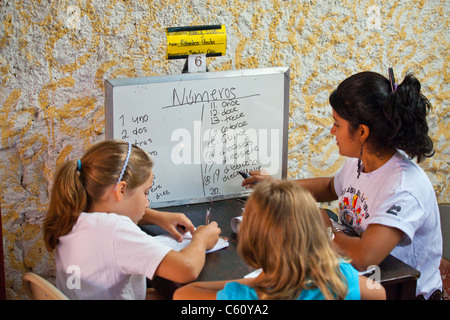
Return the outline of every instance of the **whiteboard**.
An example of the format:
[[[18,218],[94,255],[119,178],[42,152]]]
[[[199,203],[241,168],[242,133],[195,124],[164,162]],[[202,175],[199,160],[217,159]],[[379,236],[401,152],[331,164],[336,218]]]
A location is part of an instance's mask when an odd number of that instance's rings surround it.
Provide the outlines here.
[[[284,67],[240,70],[105,80],[105,97],[106,139],[117,139],[127,141],[140,146],[150,154],[155,163],[153,185],[149,195],[150,207],[155,208],[241,197],[248,195],[251,191],[240,186],[243,179],[238,171],[248,172],[262,168],[277,179],[286,178],[289,101],[289,68]]]

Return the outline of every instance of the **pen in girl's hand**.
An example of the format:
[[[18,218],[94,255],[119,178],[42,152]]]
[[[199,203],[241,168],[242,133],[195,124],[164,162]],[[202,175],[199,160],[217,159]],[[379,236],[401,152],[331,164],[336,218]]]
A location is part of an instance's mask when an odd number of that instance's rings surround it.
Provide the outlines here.
[[[212,208],[208,208],[206,214],[206,218],[205,225],[209,225],[209,220],[211,209]]]

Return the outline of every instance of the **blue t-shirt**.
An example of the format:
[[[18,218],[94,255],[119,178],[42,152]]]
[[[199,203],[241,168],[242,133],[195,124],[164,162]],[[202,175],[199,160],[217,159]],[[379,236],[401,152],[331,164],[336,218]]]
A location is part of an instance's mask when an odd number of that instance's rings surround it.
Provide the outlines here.
[[[216,299],[219,300],[259,300],[256,291],[251,287],[235,282],[230,282],[225,285],[224,289],[217,292]],[[350,263],[340,263],[340,269],[342,273],[347,280],[348,286],[348,291],[345,300],[360,300],[359,275],[356,269]],[[324,297],[321,291],[317,287],[312,289],[306,289],[302,290],[298,300],[324,300]]]

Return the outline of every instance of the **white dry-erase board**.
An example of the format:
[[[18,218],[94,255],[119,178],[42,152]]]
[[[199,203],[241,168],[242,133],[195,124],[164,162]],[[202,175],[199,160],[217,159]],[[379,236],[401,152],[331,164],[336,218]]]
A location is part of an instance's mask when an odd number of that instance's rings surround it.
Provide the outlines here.
[[[154,181],[149,197],[151,208],[204,202],[246,196],[251,192],[241,186],[243,179],[238,171],[247,172],[262,168],[274,177],[279,179],[287,177],[287,152],[289,101],[289,68],[284,67],[197,73],[122,79],[105,80],[106,102],[106,138],[124,140],[140,146],[150,154],[155,163],[154,170]]]

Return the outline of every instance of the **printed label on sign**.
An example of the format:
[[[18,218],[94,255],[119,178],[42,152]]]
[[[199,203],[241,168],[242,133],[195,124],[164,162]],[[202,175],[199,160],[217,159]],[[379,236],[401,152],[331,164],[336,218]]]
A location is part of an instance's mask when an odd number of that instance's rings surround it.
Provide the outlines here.
[[[167,55],[168,59],[175,59],[186,58],[191,55],[197,55],[204,54],[208,57],[215,56],[221,56],[225,54],[226,50],[226,30],[224,25],[216,25],[212,26],[204,26],[182,27],[167,28],[166,35],[167,33]]]

